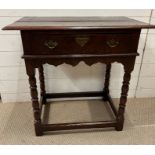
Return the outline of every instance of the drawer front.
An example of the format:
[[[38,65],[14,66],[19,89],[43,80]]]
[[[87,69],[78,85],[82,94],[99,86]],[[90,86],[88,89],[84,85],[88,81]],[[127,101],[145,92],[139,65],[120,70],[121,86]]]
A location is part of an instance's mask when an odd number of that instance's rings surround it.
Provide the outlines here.
[[[25,37],[27,43],[25,47],[24,46],[24,50],[26,54],[45,55],[49,55],[70,54],[106,54],[110,53],[114,54],[121,53],[132,53],[137,51],[138,42],[139,38],[139,34],[133,34],[135,33],[127,34],[114,34],[116,33],[109,34],[105,33],[105,34],[65,34],[66,35],[60,34],[38,33],[34,33],[23,37]]]

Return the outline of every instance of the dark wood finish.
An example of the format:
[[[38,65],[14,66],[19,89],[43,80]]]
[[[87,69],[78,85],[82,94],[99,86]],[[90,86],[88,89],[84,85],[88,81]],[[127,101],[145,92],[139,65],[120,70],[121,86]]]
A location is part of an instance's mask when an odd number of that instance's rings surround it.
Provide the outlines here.
[[[99,92],[77,92],[63,93],[49,93],[45,94],[45,96],[47,99],[50,98],[71,98],[78,97],[76,98],[81,97],[96,97],[103,96],[104,92],[103,92],[97,91]]]
[[[136,53],[127,53],[122,54],[103,54],[101,55],[97,54],[99,55],[92,54],[94,55],[90,54],[82,54],[82,55],[80,54],[76,55],[78,54],[70,55],[65,54],[67,55],[23,55],[22,58],[27,59],[42,59],[42,60],[46,59],[50,60],[51,59],[55,60],[55,59],[59,60],[57,59],[65,59],[65,60],[74,58],[78,60],[78,59],[83,58],[83,59],[88,58],[95,58],[93,59],[99,58],[97,59],[101,58],[105,58],[109,57],[107,58],[111,57],[111,58],[115,57],[119,57],[132,56],[137,56],[140,54]],[[71,66],[73,64],[72,62]]]
[[[111,64],[107,64],[106,67],[105,81],[104,86],[104,93],[105,91],[104,95],[105,93],[104,97],[104,101],[107,101],[108,100],[108,96],[107,96],[109,93],[109,88],[110,76],[111,68]]]
[[[23,44],[25,50],[25,54],[27,55],[32,54],[32,50],[34,55],[63,55],[72,53],[73,54],[90,54],[94,55],[101,54],[112,54],[131,53],[135,53],[137,50],[138,44],[137,40],[139,39],[140,30],[138,29],[132,31],[130,30],[125,30],[127,29],[119,31],[121,30],[115,30],[112,34],[110,30],[103,31],[97,34],[90,32],[89,33],[83,32],[80,33],[70,32],[63,34],[63,30],[57,34],[53,34],[52,31],[47,31],[43,32],[33,31],[30,33],[26,31],[22,31],[22,39],[24,40]],[[29,44],[29,46],[25,45],[24,44]],[[51,43],[52,45],[49,44]],[[82,44],[79,43],[84,43]],[[67,45],[69,44],[70,46]]]
[[[42,135],[44,131],[64,130],[73,129],[101,128],[106,127],[115,127],[116,131],[121,131],[123,128],[125,107],[126,105],[130,79],[132,70],[134,69],[135,59],[138,55],[137,50],[140,32],[142,28],[155,28],[155,25],[151,25],[146,23],[137,21],[126,17],[27,17],[3,28],[3,30],[20,30],[22,38],[24,53],[22,57],[25,61],[26,69],[29,79],[32,102],[34,117],[34,122],[36,135],[38,136]],[[46,93],[45,88],[45,82],[43,68],[43,64],[50,64],[56,66],[65,63],[69,64],[73,66],[77,65],[81,61],[83,61],[90,66],[98,62],[105,63],[106,65],[105,85],[102,92],[82,92],[60,93]],[[42,105],[46,106],[46,100],[50,98],[81,97],[97,97],[101,97],[108,102],[115,118],[115,121],[87,122],[68,123],[56,124],[44,124],[41,120]],[[124,68],[124,75],[121,96],[118,111],[116,108],[110,96],[109,88],[111,64],[115,62],[123,64]],[[41,100],[39,105],[38,96],[35,74],[35,69],[39,69],[39,75],[41,95]]]
[[[125,106],[126,106],[127,99],[129,87],[129,84],[131,76],[131,72],[132,72],[134,68],[135,58],[131,58],[133,59],[130,59],[130,63],[129,64],[125,63],[123,64],[124,66],[124,73],[123,82],[120,101],[118,112],[117,119],[118,124],[117,122],[116,130],[121,131],[123,129],[124,119]]]
[[[44,73],[43,66],[41,65],[38,70],[39,72],[40,88],[40,94],[41,92],[40,97],[41,95],[42,99],[41,101],[43,102],[44,105],[46,103],[46,99],[44,97],[46,93],[45,88],[45,84],[44,80],[45,82],[44,77]]]
[[[131,29],[140,28],[138,29],[145,28],[155,28],[155,25],[151,25],[147,23],[142,22],[132,19],[125,17],[25,17],[15,22],[14,23],[3,28],[3,30],[71,30],[92,29],[90,30],[99,29],[123,29],[121,28]]]
[[[34,123],[36,136],[41,136],[42,134],[41,124],[41,120],[40,116],[41,116],[39,103],[38,100],[38,95],[36,82],[35,73],[35,68],[33,68],[30,64],[25,61],[27,74],[29,76],[29,80],[31,95],[32,104],[34,116]]]
[[[84,122],[70,123],[54,124],[48,124],[44,125],[44,123],[42,127],[44,131],[50,131],[65,130],[79,129],[83,129],[96,128],[100,128],[111,127],[115,127],[116,123],[115,121],[101,121],[97,122]]]

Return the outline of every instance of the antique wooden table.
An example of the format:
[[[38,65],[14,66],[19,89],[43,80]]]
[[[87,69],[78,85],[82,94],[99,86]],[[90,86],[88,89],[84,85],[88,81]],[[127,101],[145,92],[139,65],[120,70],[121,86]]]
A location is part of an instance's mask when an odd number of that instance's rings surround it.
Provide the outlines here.
[[[123,129],[124,119],[124,114],[131,74],[132,70],[134,69],[135,59],[138,55],[137,50],[141,28],[155,28],[155,25],[152,25],[134,20],[126,17],[25,17],[3,28],[3,30],[20,30],[23,44],[24,54],[22,57],[25,61],[27,74],[29,77],[30,88],[34,115],[34,123],[36,135],[41,136],[44,131],[64,130],[73,129],[115,127],[116,131],[121,131]],[[81,92],[59,93],[46,93],[45,88],[43,69],[43,64],[47,63],[56,66],[65,63],[69,64],[73,66],[77,65],[80,61],[84,61],[88,66],[98,62],[105,63],[106,65],[105,85],[103,91],[93,92]],[[54,124],[44,124],[41,119],[42,106],[47,104],[46,100],[50,98],[81,97],[94,97],[99,96],[103,97],[103,100],[108,102],[115,116],[115,121],[82,122]],[[120,100],[119,108],[116,109],[109,94],[109,84],[111,65],[114,62],[118,62],[124,65],[124,75]],[[35,72],[36,68],[39,69],[39,73],[41,96],[41,102],[38,101],[38,95],[36,83]]]

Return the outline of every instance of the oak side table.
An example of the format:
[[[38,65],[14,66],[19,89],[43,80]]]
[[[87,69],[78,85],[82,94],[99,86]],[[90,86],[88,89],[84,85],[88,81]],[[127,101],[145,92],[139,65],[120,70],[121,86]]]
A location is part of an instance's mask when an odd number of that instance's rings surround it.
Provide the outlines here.
[[[127,98],[131,73],[134,69],[135,59],[138,55],[137,50],[141,29],[146,28],[155,28],[155,25],[152,25],[142,22],[125,17],[25,17],[3,28],[3,30],[20,30],[21,34],[24,52],[22,57],[25,61],[26,70],[29,77],[29,81],[33,108],[35,132],[37,136],[41,136],[46,131],[80,129],[94,128],[115,127],[116,131],[121,131],[123,129],[124,119],[124,114]],[[46,93],[45,88],[43,64],[47,63],[56,66],[65,63],[69,64],[73,66],[77,65],[80,61],[84,61],[89,66],[95,63],[100,62],[106,64],[106,68],[105,83],[103,91],[93,92],[81,92],[59,93]],[[52,98],[94,97],[98,96],[103,97],[103,100],[108,102],[115,117],[115,121],[82,122],[51,124],[44,124],[41,119],[42,106],[48,104],[47,99]],[[109,85],[111,65],[114,61],[120,63],[124,66],[124,74],[122,87],[119,107],[117,110],[115,107],[109,93]],[[38,68],[39,73],[41,96],[41,102],[38,101],[38,95],[36,83],[35,72]]]

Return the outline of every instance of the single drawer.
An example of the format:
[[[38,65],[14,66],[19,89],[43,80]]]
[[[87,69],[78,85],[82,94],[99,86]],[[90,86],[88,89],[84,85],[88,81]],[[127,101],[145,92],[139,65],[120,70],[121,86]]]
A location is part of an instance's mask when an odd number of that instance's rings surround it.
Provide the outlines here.
[[[110,53],[114,54],[125,53],[133,53],[137,51],[138,42],[139,38],[139,34],[135,33],[127,33],[123,34],[115,33],[110,33],[90,34],[52,34],[47,32],[43,33],[39,33],[35,32],[36,33],[31,33],[26,35],[25,34],[23,39],[26,39],[26,44],[24,48],[25,50],[25,54],[44,55],[49,55],[70,54],[104,54]]]

